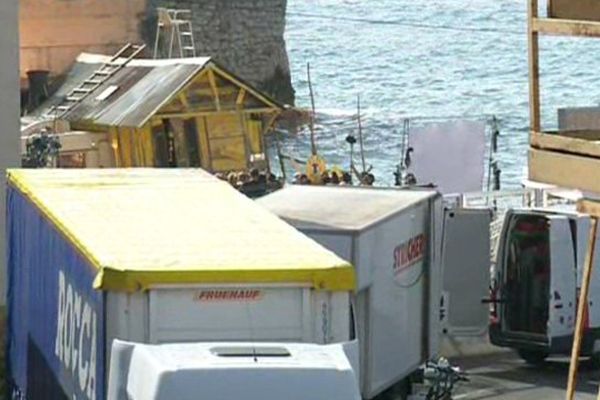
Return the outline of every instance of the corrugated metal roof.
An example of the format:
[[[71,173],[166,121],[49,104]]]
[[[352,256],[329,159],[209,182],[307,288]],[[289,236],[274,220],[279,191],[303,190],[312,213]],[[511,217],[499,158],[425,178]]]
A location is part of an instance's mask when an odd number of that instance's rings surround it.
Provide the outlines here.
[[[138,66],[126,66],[105,82],[72,110],[64,115],[64,118],[70,121],[88,121],[101,125],[139,127],[146,123],[153,114],[170,99],[204,67],[204,65],[192,64],[174,64],[154,67]],[[104,100],[99,100],[98,96],[114,85],[118,89]]]
[[[202,70],[210,64],[217,69],[230,73],[207,57],[159,60],[138,59],[132,60],[90,94],[80,103],[60,117],[71,122],[84,121],[99,125],[137,127],[141,127],[163,106]],[[80,55],[59,90],[33,114],[42,116],[53,106],[58,104],[71,90],[77,87],[95,71],[111,59],[107,56],[85,53]],[[241,79],[234,77],[241,84],[278,107],[284,107],[258,91]],[[112,91],[104,98],[100,97],[103,92],[108,94],[107,90]]]

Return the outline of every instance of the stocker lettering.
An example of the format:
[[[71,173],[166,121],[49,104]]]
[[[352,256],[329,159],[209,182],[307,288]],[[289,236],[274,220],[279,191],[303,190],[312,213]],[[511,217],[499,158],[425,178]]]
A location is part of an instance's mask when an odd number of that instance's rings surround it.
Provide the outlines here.
[[[424,258],[426,247],[426,238],[424,234],[418,234],[407,241],[397,246],[394,250],[394,274],[397,275],[412,265],[420,261]]]

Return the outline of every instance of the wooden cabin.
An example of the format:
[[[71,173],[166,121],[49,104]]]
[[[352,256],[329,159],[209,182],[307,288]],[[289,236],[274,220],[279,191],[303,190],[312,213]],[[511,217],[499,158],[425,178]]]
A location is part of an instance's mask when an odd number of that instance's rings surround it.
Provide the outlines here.
[[[78,132],[78,142],[91,144],[88,152],[112,153],[91,156],[77,155],[83,151],[71,152],[72,159],[81,160],[81,167],[201,167],[212,172],[238,171],[253,168],[266,169],[268,161],[264,140],[275,119],[283,110],[283,106],[234,75],[209,58],[187,58],[185,59],[149,60],[136,59],[129,62],[60,118],[70,124],[70,130]],[[82,54],[71,71],[64,85],[37,113],[44,114],[111,58],[106,56]],[[81,132],[87,132],[94,138],[88,141],[81,137]],[[90,160],[106,160],[98,166]]]

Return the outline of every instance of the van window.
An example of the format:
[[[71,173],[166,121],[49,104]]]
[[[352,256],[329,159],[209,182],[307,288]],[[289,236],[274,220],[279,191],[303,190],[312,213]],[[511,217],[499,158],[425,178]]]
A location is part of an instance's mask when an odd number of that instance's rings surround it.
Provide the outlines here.
[[[506,263],[506,274],[503,287],[503,296],[506,300],[504,308],[504,319],[507,331],[546,335],[549,313],[550,283],[550,267],[549,224],[544,216],[529,215],[523,216],[516,215],[511,223],[505,257]]]

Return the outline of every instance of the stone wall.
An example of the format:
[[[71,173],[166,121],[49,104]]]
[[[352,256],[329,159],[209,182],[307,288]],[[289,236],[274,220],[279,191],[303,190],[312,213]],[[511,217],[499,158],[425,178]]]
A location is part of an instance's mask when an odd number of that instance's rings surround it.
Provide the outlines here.
[[[294,104],[294,92],[291,82],[289,64],[284,37],[287,0],[149,0],[147,20],[144,25],[144,36],[147,43],[154,43],[156,24],[156,7],[190,9],[192,14],[197,53],[200,56],[212,56],[225,67],[283,103]]]

